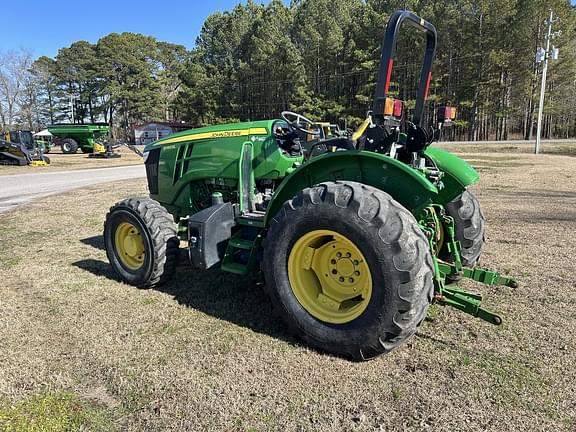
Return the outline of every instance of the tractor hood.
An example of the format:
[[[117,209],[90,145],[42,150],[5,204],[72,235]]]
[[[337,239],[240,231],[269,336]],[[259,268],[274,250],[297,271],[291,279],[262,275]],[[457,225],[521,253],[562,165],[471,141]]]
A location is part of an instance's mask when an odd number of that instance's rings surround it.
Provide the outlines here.
[[[204,127],[192,129],[172,134],[159,140],[149,144],[145,147],[145,151],[149,151],[159,146],[206,139],[225,138],[230,138],[255,135],[265,135],[270,132],[273,124],[276,120],[264,120],[251,122],[233,123]]]

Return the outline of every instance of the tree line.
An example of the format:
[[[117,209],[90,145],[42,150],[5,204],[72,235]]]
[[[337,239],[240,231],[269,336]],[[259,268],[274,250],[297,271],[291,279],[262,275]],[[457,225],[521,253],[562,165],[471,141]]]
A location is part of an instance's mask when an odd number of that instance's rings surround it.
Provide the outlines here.
[[[576,135],[576,12],[568,0],[449,0],[442,2],[423,0],[292,0],[289,6],[279,0],[273,0],[264,5],[248,0],[229,11],[213,13],[206,20],[192,50],[135,33],[112,33],[92,44],[82,40],[59,50],[55,58],[43,57],[36,59],[27,51],[0,53],[0,119],[3,129],[19,127],[36,130],[49,123],[106,121],[119,132],[128,131],[133,124],[146,121],[184,121],[197,125],[277,117],[282,110],[299,111],[315,119],[356,125],[371,107],[386,22],[392,11],[407,8],[435,24],[438,30],[439,41],[427,111],[431,122],[437,106],[448,104],[458,107],[458,121],[444,138],[477,140],[488,139],[532,138],[540,89],[541,64],[536,63],[536,48],[544,45],[545,21],[551,7],[555,14],[553,45],[560,49],[560,59],[550,63],[543,130],[546,137],[568,138]],[[406,28],[399,39],[391,88],[393,96],[403,99],[408,109],[413,108],[424,42],[422,34]]]

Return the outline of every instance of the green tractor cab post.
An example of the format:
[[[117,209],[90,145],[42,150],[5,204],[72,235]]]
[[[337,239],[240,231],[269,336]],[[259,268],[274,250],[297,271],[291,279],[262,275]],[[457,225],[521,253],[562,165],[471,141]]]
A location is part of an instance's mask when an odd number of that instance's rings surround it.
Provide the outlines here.
[[[174,274],[180,239],[187,241],[190,263],[199,270],[219,266],[222,270],[242,275],[262,271],[270,298],[289,328],[312,346],[336,354],[365,360],[396,348],[415,332],[433,301],[449,305],[494,324],[501,324],[501,317],[480,307],[481,295],[460,290],[452,283],[461,277],[490,285],[516,286],[516,282],[497,273],[476,267],[484,244],[484,219],[478,201],[466,188],[480,179],[474,169],[453,154],[429,147],[435,137],[422,126],[436,43],[435,27],[409,11],[394,12],[387,26],[373,110],[353,136],[323,137],[318,125],[300,114],[282,112],[282,118],[199,128],[175,134],[146,146],[144,156],[150,198],[130,198],[115,204],[107,215],[104,232],[107,255],[113,267],[123,280],[144,288],[165,282]],[[415,110],[408,120],[401,102],[387,96],[397,35],[403,23],[426,33],[427,42]]]

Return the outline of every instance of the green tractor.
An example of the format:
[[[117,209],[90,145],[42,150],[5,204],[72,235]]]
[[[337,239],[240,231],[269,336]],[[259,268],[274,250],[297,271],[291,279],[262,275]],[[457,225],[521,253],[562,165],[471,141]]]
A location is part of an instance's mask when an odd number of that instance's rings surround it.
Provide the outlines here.
[[[128,198],[113,206],[105,218],[104,237],[108,260],[122,280],[139,287],[151,287],[167,282],[175,272],[181,239],[186,241],[189,261],[198,271],[215,267],[240,275],[263,272],[267,294],[289,328],[311,346],[334,354],[364,360],[393,350],[413,335],[426,316],[429,305],[435,302],[452,306],[496,325],[502,323],[501,317],[481,307],[481,295],[457,288],[455,282],[463,277],[490,285],[516,286],[513,280],[477,266],[484,243],[485,221],[476,198],[466,188],[480,179],[474,168],[451,153],[429,147],[435,136],[422,126],[436,43],[435,27],[409,11],[394,12],[387,27],[372,113],[353,136],[308,140],[309,134],[321,135],[314,122],[298,114],[283,111],[282,118],[201,128],[177,133],[146,146],[144,154],[150,198]],[[387,96],[397,36],[403,23],[425,32],[427,40],[416,105],[409,120],[402,103]]]

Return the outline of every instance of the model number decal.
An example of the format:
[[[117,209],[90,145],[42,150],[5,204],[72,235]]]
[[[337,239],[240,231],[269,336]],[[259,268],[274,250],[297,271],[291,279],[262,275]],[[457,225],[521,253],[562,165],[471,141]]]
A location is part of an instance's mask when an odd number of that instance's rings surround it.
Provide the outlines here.
[[[159,144],[164,145],[176,143],[180,142],[193,141],[197,140],[219,138],[228,138],[252,135],[266,135],[268,131],[264,128],[252,128],[246,129],[225,131],[221,131],[200,133],[187,135],[171,138],[169,138],[164,141],[160,141]]]

